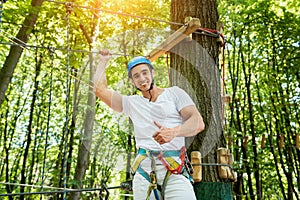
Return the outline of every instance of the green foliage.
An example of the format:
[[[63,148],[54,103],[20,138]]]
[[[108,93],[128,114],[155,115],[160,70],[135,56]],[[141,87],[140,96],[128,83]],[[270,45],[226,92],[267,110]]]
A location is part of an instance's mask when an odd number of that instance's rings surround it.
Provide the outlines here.
[[[32,131],[28,158],[26,164],[26,183],[38,186],[64,187],[62,179],[67,178],[68,188],[79,183],[73,180],[77,160],[79,147],[83,139],[83,130],[86,110],[91,108],[87,103],[89,88],[93,84],[89,74],[91,67],[91,56],[97,60],[97,51],[102,48],[107,48],[114,54],[106,71],[109,86],[123,94],[132,94],[137,92],[128,80],[126,66],[127,62],[135,55],[146,55],[168,36],[169,24],[164,22],[169,20],[170,1],[153,0],[91,1],[76,0],[71,12],[67,14],[65,5],[44,0],[38,20],[28,42],[31,47],[24,47],[22,56],[19,61],[10,85],[5,95],[6,99],[0,109],[0,182],[20,183],[21,167],[23,163],[27,135]],[[299,98],[300,94],[299,77],[300,40],[299,31],[299,1],[230,0],[219,2],[219,15],[225,24],[226,48],[226,92],[232,96],[232,102],[227,106],[226,119],[226,133],[234,142],[231,149],[235,156],[234,170],[239,174],[243,193],[234,192],[235,196],[251,196],[249,188],[253,187],[257,192],[255,172],[259,172],[264,199],[282,199],[288,196],[289,175],[292,174],[295,191],[299,188],[299,150],[295,149],[295,137],[299,127]],[[132,129],[128,120],[107,108],[102,102],[98,101],[95,107],[96,111],[89,165],[82,187],[99,187],[103,184],[116,186],[126,179],[126,160],[129,155],[133,158],[134,144]],[[23,1],[9,0],[3,6],[3,14],[0,35],[0,63],[4,63],[18,31],[21,27],[25,16],[32,10],[29,0]],[[168,70],[166,58],[162,57],[154,62],[156,83],[162,87],[168,85]],[[41,72],[38,78],[37,98],[33,108],[33,119],[29,115],[33,98],[34,82],[37,63],[42,60]],[[64,152],[69,154],[71,150],[73,156],[68,159],[69,171],[66,178],[63,169]],[[1,184],[0,193],[19,192],[20,186],[5,187]],[[82,194],[82,199],[98,199],[96,194]],[[262,134],[266,136],[266,147],[261,149]],[[285,137],[284,146],[280,149],[280,138],[283,133]],[[249,139],[245,146],[247,151],[242,151],[246,135]],[[25,192],[31,192],[40,190],[26,187]],[[39,196],[32,196],[31,199],[39,199]],[[72,128],[75,136],[71,137]],[[253,185],[248,185],[250,178]],[[54,195],[50,198],[59,198]]]
[[[238,141],[232,147],[237,157],[236,170],[240,176],[245,178],[240,179],[244,185],[242,194],[237,192],[239,196],[249,192],[249,188],[253,187],[257,192],[249,195],[257,195],[258,189],[254,185],[248,185],[250,179],[258,181],[254,171],[259,171],[262,185],[263,199],[270,199],[286,198],[297,194],[297,180],[299,180],[299,161],[288,157],[299,157],[299,152],[295,147],[295,139],[299,124],[299,73],[300,69],[299,64],[299,39],[299,12],[295,7],[300,5],[294,1],[261,1],[220,1],[219,11],[225,24],[225,33],[227,40],[227,64],[226,68],[227,80],[226,90],[233,98],[227,110],[227,128],[228,136],[233,138],[233,141]],[[242,151],[245,137],[249,138],[246,151],[248,161],[241,159],[246,156]],[[265,149],[260,148],[263,133],[266,137]],[[280,140],[282,133],[285,137],[284,148],[280,148]],[[292,162],[292,171],[287,171],[287,162]],[[293,182],[295,191],[289,191],[287,187],[293,187],[290,182]],[[292,173],[295,179],[289,178],[289,173]],[[248,166],[251,170],[250,174],[246,170]],[[248,85],[251,91],[246,91]],[[254,169],[255,163],[258,168]]]

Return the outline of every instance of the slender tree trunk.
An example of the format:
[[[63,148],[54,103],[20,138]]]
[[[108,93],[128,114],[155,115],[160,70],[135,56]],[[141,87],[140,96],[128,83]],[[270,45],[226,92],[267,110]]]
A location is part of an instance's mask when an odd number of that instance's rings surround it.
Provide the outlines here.
[[[19,155],[15,156],[15,160],[13,163],[12,161],[13,156],[10,155],[11,148],[16,128],[16,125],[19,118],[23,112],[24,107],[25,103],[24,104],[19,111],[14,114],[13,120],[9,121],[9,111],[11,110],[9,104],[9,100],[7,100],[8,106],[7,105],[7,110],[5,113],[5,123],[4,134],[3,138],[4,144],[5,157],[4,164],[3,168],[5,168],[5,181],[8,182],[16,182],[17,178],[16,175],[12,176],[12,174],[16,174],[14,169],[19,169],[19,162],[20,157]],[[10,185],[6,185],[6,189],[7,193],[10,193],[14,190],[15,186]],[[21,98],[21,95],[16,102],[16,107],[20,107]],[[12,166],[14,166],[13,168],[9,166],[12,162]],[[9,197],[10,200],[14,199],[12,198],[14,197]],[[21,154],[21,152],[18,153]]]
[[[6,91],[11,81],[15,69],[19,59],[24,49],[20,46],[15,45],[17,46],[12,45],[9,52],[8,56],[7,56],[3,66],[0,71],[0,106],[1,106],[4,100]],[[24,20],[22,28],[19,31],[14,42],[17,44],[22,44],[20,45],[26,44],[37,20],[41,5],[42,5],[43,1],[44,0],[32,0],[31,4],[32,8],[29,13]]]
[[[77,114],[78,106],[80,101],[79,94],[79,88],[80,82],[76,80],[75,79],[74,87],[73,98],[73,102],[72,117],[71,124],[69,130],[70,130],[68,135],[70,137],[68,145],[68,156],[67,161],[68,159],[67,166],[67,172],[66,170],[67,176],[67,180],[69,180],[70,175],[71,171],[73,152],[74,146],[73,148],[75,141],[74,136],[76,128],[77,118]],[[74,73],[73,76],[76,77],[77,77],[77,70],[75,69],[73,69]],[[72,192],[71,195],[73,195]]]
[[[3,164],[4,162],[3,168],[5,168],[5,180],[6,182],[10,182],[11,180],[10,181],[9,171],[10,169],[9,164],[10,158],[9,160],[10,155],[9,151],[10,149],[10,145],[6,143],[8,143],[8,117],[9,109],[7,109],[6,114],[5,120],[6,118],[5,125],[3,138],[4,144],[5,158]],[[13,191],[14,187],[15,186],[6,185],[6,189],[7,193],[11,193]],[[13,200],[13,197],[9,197],[9,200]]]
[[[74,180],[76,184],[72,187],[77,189],[82,188],[83,183],[82,182],[85,178],[86,171],[88,168],[90,161],[90,151],[91,149],[93,132],[95,116],[95,111],[96,99],[93,90],[90,86],[88,89],[88,99],[86,113],[84,123],[84,133],[81,139],[81,143],[79,149],[77,160],[77,164],[75,169]],[[79,24],[80,28],[84,35],[91,50],[92,46],[93,38],[96,38],[97,31],[96,30],[99,25],[98,22],[99,17],[97,13],[94,13],[93,18],[94,20],[90,27],[90,32],[87,31],[84,24]],[[94,81],[94,76],[95,68],[94,70],[95,62],[92,52],[89,56],[90,67],[89,76],[89,79],[92,84]],[[69,197],[70,200],[76,200],[80,199],[81,193],[71,193]],[[101,4],[101,1],[94,1],[94,8],[100,8]]]
[[[258,157],[256,139],[256,133],[254,125],[254,118],[251,95],[251,67],[248,65],[247,61],[249,62],[250,62],[250,57],[246,60],[242,50],[241,54],[242,67],[244,76],[244,80],[246,91],[247,99],[245,99],[245,102],[247,102],[248,107],[249,121],[250,125],[250,129],[246,128],[243,130],[250,130],[253,155],[253,164],[254,174],[256,186],[256,195],[258,200],[261,200],[262,196],[260,176],[260,171],[258,163]],[[248,176],[248,180],[249,184],[248,185],[250,192],[250,196],[252,200],[256,199],[255,198],[252,183],[252,178],[251,173],[252,175],[251,167],[250,163],[246,163],[247,172]],[[248,124],[246,122],[245,127],[248,127]],[[250,46],[247,51],[250,52]],[[245,154],[246,158],[245,160],[248,160],[246,155]],[[247,152],[244,153],[247,154]]]
[[[39,82],[38,78],[41,70],[42,59],[38,60],[40,61],[36,60],[36,71],[34,85],[34,89],[32,95],[33,98],[32,99],[30,108],[29,123],[27,129],[26,143],[24,152],[22,165],[21,174],[21,178],[20,183],[22,184],[26,184],[27,165],[28,165],[27,161],[31,143],[32,139],[32,131],[33,127],[32,126],[34,119],[34,112],[35,104],[37,97]],[[25,188],[21,186],[20,191],[22,193],[23,193]],[[20,195],[20,200],[24,200],[24,195]]]
[[[278,151],[279,147],[279,145],[278,143],[274,144],[273,140],[274,136],[276,138],[275,134],[273,134],[273,130],[272,127],[273,125],[271,121],[270,121],[269,125],[270,129],[269,142],[270,142],[271,152],[274,158],[275,168],[276,166],[276,171],[279,181],[280,179],[279,184],[281,191],[282,194],[284,199],[285,200],[287,199],[285,194],[284,183],[282,181],[282,176],[280,170],[280,164],[278,162],[278,154],[277,152],[279,152],[281,158],[281,154],[280,151]],[[274,107],[275,105],[274,100],[271,96],[271,101],[273,105]],[[273,115],[273,119],[274,117],[275,121],[277,121],[277,117],[274,113]],[[276,141],[278,141],[277,138]]]
[[[239,59],[241,59],[237,56],[235,56],[237,51],[238,47],[235,42],[234,44],[233,42],[233,50],[231,51],[232,50],[227,49],[227,51],[228,57],[233,57],[231,58],[233,59],[228,59],[228,66],[231,84],[232,86],[232,102],[230,108],[231,109],[230,114],[231,112],[229,127],[235,127],[237,131],[242,132],[241,121],[241,115],[240,111],[241,111],[239,100],[237,97],[237,94],[240,77]],[[234,183],[234,188],[233,190],[236,195],[236,200],[242,200],[243,194],[243,171],[239,171],[237,175],[237,180],[235,184]],[[241,134],[236,136],[239,138],[236,141],[234,145],[238,147],[241,146],[241,148],[236,148],[234,153],[236,161],[240,161],[243,156],[246,154],[242,153],[245,151],[243,146],[240,144],[243,144],[243,139],[242,141],[243,136]],[[233,35],[234,40],[238,40],[239,39],[236,34],[236,30],[233,30]],[[230,55],[232,51],[232,56],[230,56]]]

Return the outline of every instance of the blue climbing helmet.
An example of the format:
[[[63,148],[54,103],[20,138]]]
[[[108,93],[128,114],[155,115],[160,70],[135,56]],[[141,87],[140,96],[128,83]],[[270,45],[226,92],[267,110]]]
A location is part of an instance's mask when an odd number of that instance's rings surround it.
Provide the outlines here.
[[[131,76],[130,72],[132,68],[133,68],[137,65],[142,64],[147,64],[152,70],[153,68],[152,64],[150,60],[143,56],[137,56],[139,57],[135,57],[128,62],[128,67],[127,65],[128,73],[128,77],[132,77]]]

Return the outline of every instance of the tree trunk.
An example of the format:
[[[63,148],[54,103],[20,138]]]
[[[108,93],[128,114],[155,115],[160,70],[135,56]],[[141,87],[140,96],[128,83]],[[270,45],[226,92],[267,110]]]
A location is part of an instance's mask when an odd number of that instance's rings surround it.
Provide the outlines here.
[[[247,95],[243,101],[247,102],[248,100],[248,106],[247,108],[243,107],[242,109],[248,110],[242,113],[248,112],[249,114],[250,127],[249,132],[251,132],[252,138],[251,140],[252,144],[252,148],[254,156],[253,156],[252,160],[254,160],[253,168],[255,169],[255,174],[257,190],[257,199],[260,200],[261,198],[261,191],[258,186],[260,185],[259,176],[259,169],[257,163],[256,139],[254,127],[253,111],[252,107],[251,96],[250,87],[251,73],[248,71],[247,73],[246,64],[247,66],[246,60],[250,59],[246,59],[244,55],[243,51],[242,49],[240,54],[241,60],[241,65],[244,76],[244,81]],[[248,143],[244,144],[242,148],[244,161],[248,178],[248,184],[250,195],[250,199],[255,200],[255,194],[254,194],[252,178],[251,163],[249,162],[247,148],[247,144]],[[247,121],[244,121],[244,127],[248,127],[247,125]],[[245,138],[248,137],[245,132]]]
[[[195,184],[195,192],[198,199],[232,199],[231,192],[231,184],[223,182],[223,180],[219,178],[218,169],[216,165],[217,161],[217,149],[221,147],[226,147],[226,143],[223,130],[222,117],[221,88],[219,69],[218,66],[219,58],[218,46],[216,38],[198,34],[193,34],[193,40],[182,42],[171,50],[171,66],[170,79],[171,85],[176,85],[188,92],[194,101],[203,117],[206,127],[204,131],[193,138],[187,138],[186,143],[189,152],[196,150],[201,152],[202,156],[202,162],[208,164],[208,166],[202,166],[203,178],[202,182]],[[172,0],[171,5],[171,21],[183,23],[186,17],[190,17],[199,18],[203,28],[216,29],[218,19],[217,4],[215,0],[192,0],[186,1]],[[173,25],[171,30],[178,30],[178,26]]]
[[[93,127],[94,129],[95,111],[96,99],[93,90],[90,86],[88,89],[88,98],[86,114],[84,122],[84,132],[79,149],[77,160],[77,164],[75,169],[74,182],[73,188],[78,189],[82,188],[83,183],[81,182],[85,179],[86,171],[88,168],[90,161],[90,152],[92,143]],[[92,48],[93,39],[98,35],[96,30],[99,22],[98,20],[99,16],[95,13],[93,17],[95,21],[91,25],[90,35],[83,24],[79,25],[86,39],[91,50]],[[92,52],[89,56],[90,67],[89,76],[90,83],[94,82],[95,65],[95,61]],[[69,194],[69,200],[79,200],[82,193],[79,192]],[[100,8],[101,2],[95,1],[95,8]]]
[[[16,45],[17,46],[12,45],[10,49],[9,53],[0,72],[0,106],[1,106],[4,100],[6,91],[10,83],[13,76],[14,71],[20,57],[23,51],[23,47]],[[16,37],[16,39],[14,39],[14,43],[22,45],[26,44],[32,31],[33,30],[37,20],[41,5],[42,5],[43,1],[44,0],[32,0],[31,4],[32,8],[30,12],[26,17],[23,23],[22,27],[19,31]]]
[[[67,175],[67,181],[68,181],[70,176],[72,163],[71,161],[73,156],[73,152],[75,140],[75,133],[77,120],[77,114],[78,106],[80,101],[79,94],[80,82],[76,80],[75,79],[73,96],[73,101],[72,117],[69,132],[70,137],[68,145],[68,150],[67,167],[66,171]],[[77,75],[77,71],[76,69],[72,69],[73,73],[74,73],[73,76],[75,77],[79,76]],[[73,195],[73,193],[70,193],[70,195]]]
[[[240,76],[239,57],[235,56],[237,51],[240,53],[240,49],[239,51],[236,43],[233,43],[233,47],[231,51],[227,49],[227,53],[228,57],[231,57],[232,57],[232,59],[228,59],[228,65],[227,67],[229,70],[230,79],[232,87],[232,102],[232,106],[230,106],[231,112],[230,121],[228,126],[231,127],[235,127],[238,132],[242,133],[241,110],[241,106],[238,99],[237,94],[239,84]],[[242,200],[243,196],[243,172],[244,171],[240,170],[237,174],[237,180],[235,184],[234,183],[234,188],[233,190],[236,195],[236,200]],[[236,148],[234,153],[235,157],[234,160],[240,161],[242,157],[245,161],[244,157],[246,156],[244,148],[243,143],[243,136],[244,135],[240,134],[236,136],[240,139],[235,140],[235,146],[241,146],[241,148]],[[235,29],[233,32],[233,36],[234,40],[238,40],[239,38],[237,35]],[[231,52],[232,52],[232,56],[231,56]],[[243,166],[245,166],[244,163]],[[246,167],[248,167],[247,164]]]
[[[34,117],[35,103],[37,98],[38,92],[39,81],[38,78],[40,74],[42,61],[44,59],[40,58],[39,60],[36,60],[36,71],[34,83],[34,89],[32,95],[32,100],[30,108],[29,123],[27,128],[26,143],[24,151],[22,166],[21,173],[21,178],[20,183],[22,184],[26,184],[26,180],[27,170],[28,165],[27,160],[29,155],[30,147],[32,139],[32,133],[33,129],[32,125],[34,122]],[[20,193],[24,193],[25,189],[23,185],[20,189]],[[26,197],[23,195],[22,195],[20,196],[20,200],[22,200]]]
[[[14,113],[13,117],[12,115],[12,120],[9,120],[9,112],[11,111],[10,102],[11,101],[7,100],[7,110],[5,113],[5,127],[3,133],[3,142],[5,157],[3,165],[3,170],[5,167],[5,181],[8,182],[16,182],[18,178],[18,177],[12,175],[16,169],[19,169],[19,163],[20,156],[15,156],[11,155],[11,149],[15,132],[16,132],[16,125],[19,119],[19,118],[23,112],[24,107],[25,108],[24,104],[23,103],[23,107],[20,108],[20,111]],[[6,185],[6,189],[7,193],[11,193],[16,187],[17,186],[10,185]],[[20,107],[21,101],[21,97],[20,95],[16,102],[16,107]],[[14,162],[12,162],[14,167],[10,167],[10,161],[14,159]],[[8,196],[9,200],[13,200],[13,197],[9,197]],[[2,175],[2,171],[1,169],[1,173]],[[15,157],[15,159],[12,158]]]
[[[93,131],[95,114],[95,108],[96,100],[95,96],[91,87],[89,87],[88,97],[87,108],[84,124],[84,132],[79,149],[79,151],[77,159],[77,166],[76,166],[74,179],[76,183],[77,184],[72,187],[77,189],[82,188],[82,180],[84,180],[86,171],[89,165],[90,153],[89,153],[91,148]],[[92,54],[91,56],[90,54],[90,81],[93,82],[94,71],[93,64],[94,63]],[[70,194],[70,198],[68,198],[72,200],[76,200],[80,199],[80,192],[75,192]]]

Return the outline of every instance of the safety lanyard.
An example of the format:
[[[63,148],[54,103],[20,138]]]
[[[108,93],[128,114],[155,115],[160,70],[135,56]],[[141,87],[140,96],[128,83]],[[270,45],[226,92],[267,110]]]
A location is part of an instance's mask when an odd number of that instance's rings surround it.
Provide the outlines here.
[[[164,165],[167,169],[169,171],[173,174],[181,174],[185,163],[186,149],[184,145],[180,150],[180,158],[181,162],[182,163],[178,164],[175,159],[169,156],[165,155],[163,154],[165,153],[160,153],[158,156],[158,158]]]
[[[155,198],[156,200],[160,200],[157,187],[157,183],[156,170],[156,165],[155,160],[152,154],[149,155],[151,156],[149,156],[151,160],[151,168],[150,179],[149,183],[150,182],[147,194],[147,196],[146,200],[148,200],[150,197],[151,191],[155,192],[154,193]]]

